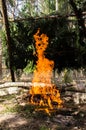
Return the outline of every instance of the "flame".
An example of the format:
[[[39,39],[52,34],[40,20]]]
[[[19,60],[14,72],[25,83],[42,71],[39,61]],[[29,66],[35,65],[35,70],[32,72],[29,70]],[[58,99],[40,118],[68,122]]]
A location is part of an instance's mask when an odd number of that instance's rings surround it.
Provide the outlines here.
[[[36,68],[36,70],[34,72],[33,81],[32,79],[33,85],[31,89],[30,89],[29,93],[31,96],[30,101],[28,101],[32,104],[37,105],[41,107],[40,110],[42,109],[42,110],[44,109],[47,113],[51,112],[49,111],[57,108],[60,108],[62,105],[62,100],[60,99],[60,95],[59,90],[57,90],[56,86],[51,82],[52,76],[52,71],[54,66],[54,62],[53,61],[46,58],[45,57],[44,53],[47,47],[48,43],[48,39],[47,35],[43,34],[40,35],[40,30],[39,28],[37,32],[34,36],[36,48],[37,55],[38,59],[36,65],[37,63]]]

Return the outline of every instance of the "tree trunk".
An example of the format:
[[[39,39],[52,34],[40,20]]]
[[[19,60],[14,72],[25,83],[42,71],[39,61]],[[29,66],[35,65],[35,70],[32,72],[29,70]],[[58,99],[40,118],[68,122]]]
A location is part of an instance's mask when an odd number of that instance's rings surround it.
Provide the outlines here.
[[[72,7],[78,21],[79,31],[80,42],[82,42],[82,38],[85,38],[86,36],[86,31],[85,24],[85,20],[83,19],[83,15],[81,10],[77,8],[76,3],[75,4],[74,0],[69,0],[69,2]]]
[[[15,78],[14,73],[12,66],[12,55],[11,44],[11,40],[10,31],[8,19],[7,10],[6,4],[5,0],[1,0],[2,10],[3,20],[5,28],[6,34],[7,44],[8,52],[9,60],[9,64],[11,76],[11,80],[14,82],[15,82]]]
[[[56,11],[58,11],[58,0],[56,0],[56,4],[55,2],[56,7]]]

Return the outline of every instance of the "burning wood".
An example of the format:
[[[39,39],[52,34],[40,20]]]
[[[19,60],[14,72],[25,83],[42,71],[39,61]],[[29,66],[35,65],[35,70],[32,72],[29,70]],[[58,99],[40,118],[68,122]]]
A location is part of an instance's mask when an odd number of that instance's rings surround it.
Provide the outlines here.
[[[46,111],[48,114],[50,111],[51,110],[55,110],[53,109],[58,108],[62,107],[62,100],[60,99],[60,95],[59,90],[57,90],[55,85],[54,84],[53,85],[51,81],[52,75],[52,71],[54,66],[54,62],[53,61],[46,58],[44,54],[45,51],[47,47],[48,43],[48,39],[47,35],[43,34],[40,34],[40,30],[39,28],[37,32],[34,36],[35,42],[36,40],[35,46],[36,44],[36,54],[38,58],[36,65],[36,70],[34,72],[34,76],[32,81],[33,85],[29,92],[29,103],[40,106],[41,108],[42,109]],[[45,83],[41,85],[43,86],[41,86],[40,82]],[[50,85],[47,85],[48,84]]]

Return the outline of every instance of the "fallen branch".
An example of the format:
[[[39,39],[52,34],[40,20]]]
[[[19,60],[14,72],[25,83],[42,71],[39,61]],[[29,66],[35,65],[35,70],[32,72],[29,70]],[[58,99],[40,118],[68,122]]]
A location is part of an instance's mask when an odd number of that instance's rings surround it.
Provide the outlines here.
[[[42,87],[49,86],[49,87],[55,84],[48,84],[42,83],[38,83],[34,82],[36,83],[28,82],[5,82],[7,83],[0,84],[0,89],[2,89],[12,87],[17,87],[25,89],[30,89],[33,85],[34,87],[38,86]],[[81,89],[75,88],[73,84],[68,84],[66,85],[62,84],[64,85],[60,84],[62,85],[58,85],[58,89],[62,91],[60,92],[63,92],[68,91],[73,92],[86,93],[86,89]]]
[[[41,83],[34,82],[36,83],[28,82],[7,82],[3,84],[0,84],[0,89],[12,87],[21,87],[24,88],[24,87],[28,88],[26,87],[31,88],[31,86],[35,86],[34,87],[38,86],[42,87],[47,86],[51,86],[55,84],[51,84]]]
[[[30,82],[7,82],[3,84],[0,84],[0,89],[12,87],[23,87],[21,86],[27,87],[31,87],[32,85],[32,83]]]
[[[82,93],[86,93],[86,90],[85,89],[79,90],[80,89],[75,89],[72,87],[70,88],[66,88],[65,91],[75,92]]]

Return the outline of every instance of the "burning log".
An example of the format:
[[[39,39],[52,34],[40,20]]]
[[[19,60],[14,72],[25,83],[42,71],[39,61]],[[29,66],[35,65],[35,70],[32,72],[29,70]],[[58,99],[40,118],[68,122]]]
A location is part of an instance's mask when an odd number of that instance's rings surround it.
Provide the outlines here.
[[[35,83],[29,82],[7,82],[0,84],[0,89],[2,89],[12,87],[17,87],[25,89],[29,90],[27,89],[31,89],[32,86],[37,87],[35,86],[45,87],[46,85],[50,87],[51,86],[53,86],[51,84],[47,84],[46,82],[46,84],[41,82],[40,83],[34,82]],[[80,89],[80,91],[77,87],[76,89],[73,84],[68,85],[60,84],[62,85],[58,85],[58,88],[56,85],[56,89],[59,88],[57,89],[61,91],[61,93],[68,91],[73,92],[86,93],[86,89]],[[53,85],[54,85],[54,84],[53,83]]]
[[[0,84],[0,89],[12,87],[19,87],[29,89],[33,86],[35,87],[36,86],[44,87],[45,85],[45,83],[41,83],[40,81],[40,83],[34,82],[35,83],[29,82],[7,82]],[[51,86],[51,84],[46,84],[47,86]]]
[[[52,74],[53,66],[54,68],[54,63],[53,61],[46,58],[45,57],[44,53],[47,47],[48,43],[48,39],[47,35],[43,34],[40,35],[40,31],[39,28],[37,32],[34,36],[34,38],[36,42],[36,54],[38,58],[37,62],[36,69],[34,72],[34,76],[32,81],[34,85],[31,88],[29,92],[30,97],[29,98],[29,103],[33,104],[34,105],[38,105],[39,107],[43,107],[40,109],[44,109],[48,114],[49,112],[49,110],[53,110],[53,109],[62,107],[62,100],[60,99],[60,95],[59,90],[57,90],[55,85],[51,83]],[[44,83],[43,88],[40,84],[40,82],[43,82]],[[34,83],[38,82],[37,83],[37,84]],[[47,85],[48,84],[50,85]]]

